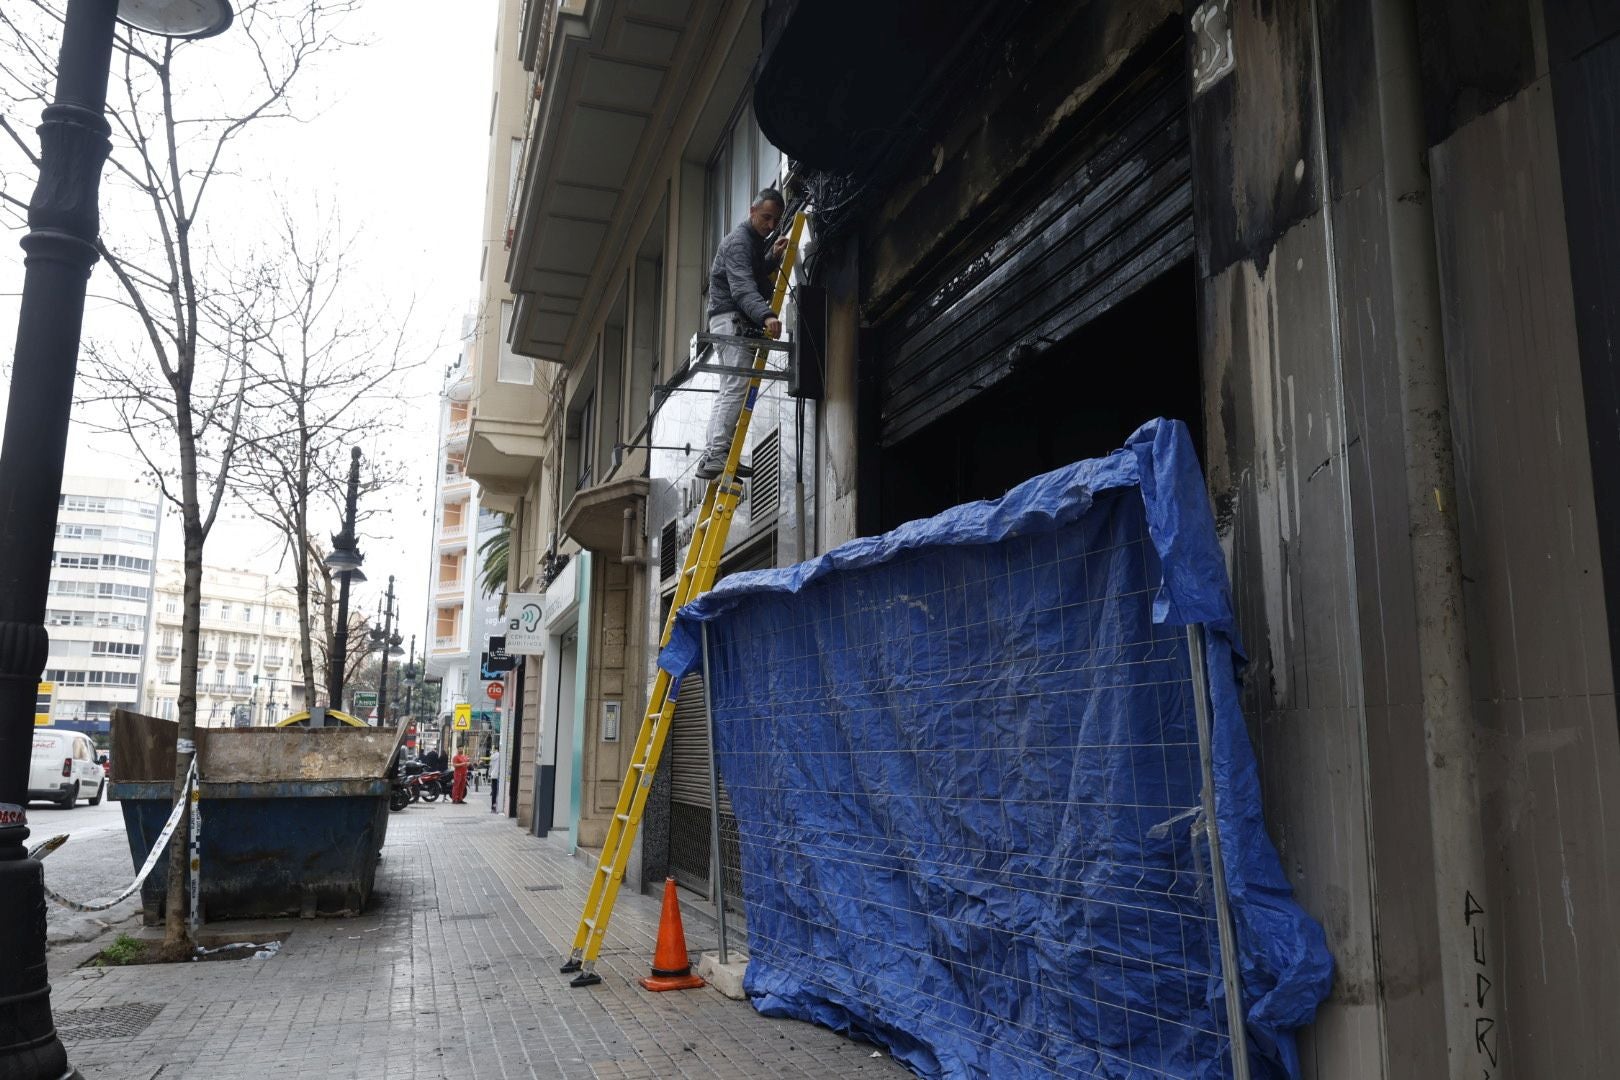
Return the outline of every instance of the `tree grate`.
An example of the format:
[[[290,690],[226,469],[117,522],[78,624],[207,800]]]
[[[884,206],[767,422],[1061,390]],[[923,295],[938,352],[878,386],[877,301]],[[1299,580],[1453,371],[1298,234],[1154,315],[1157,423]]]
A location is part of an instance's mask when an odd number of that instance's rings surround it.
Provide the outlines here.
[[[129,1003],[120,1005],[64,1011],[56,1014],[55,1020],[58,1037],[65,1042],[75,1042],[132,1037],[143,1031],[164,1010],[165,1004]]]

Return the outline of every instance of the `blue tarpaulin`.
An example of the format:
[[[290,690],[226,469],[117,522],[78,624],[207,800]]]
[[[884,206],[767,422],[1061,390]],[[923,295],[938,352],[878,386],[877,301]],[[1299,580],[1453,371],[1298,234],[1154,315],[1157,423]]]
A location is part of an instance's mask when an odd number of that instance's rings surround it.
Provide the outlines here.
[[[1296,904],[1263,824],[1257,770],[1239,706],[1236,670],[1241,661],[1227,577],[1199,467],[1184,425],[1159,419],[1141,427],[1120,451],[1030,479],[998,500],[967,504],[785,569],[733,575],[683,610],[659,664],[677,678],[700,668],[703,624],[709,627],[717,759],[738,820],[750,951],[745,987],[759,1011],[807,1020],[877,1041],[925,1077],[1227,1077],[1226,1010],[1199,807],[1202,787],[1185,625],[1205,626],[1215,801],[1254,1077],[1299,1077],[1293,1031],[1311,1020],[1332,979],[1323,930]]]

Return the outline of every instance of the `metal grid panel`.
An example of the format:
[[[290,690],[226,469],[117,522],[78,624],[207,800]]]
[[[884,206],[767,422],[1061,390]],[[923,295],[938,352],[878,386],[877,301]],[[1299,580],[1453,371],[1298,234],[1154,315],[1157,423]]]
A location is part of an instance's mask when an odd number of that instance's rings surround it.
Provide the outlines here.
[[[70,1010],[57,1013],[55,1019],[57,1034],[63,1042],[76,1042],[131,1037],[139,1034],[161,1013],[166,1005],[159,1003],[129,1003],[111,1006]]]

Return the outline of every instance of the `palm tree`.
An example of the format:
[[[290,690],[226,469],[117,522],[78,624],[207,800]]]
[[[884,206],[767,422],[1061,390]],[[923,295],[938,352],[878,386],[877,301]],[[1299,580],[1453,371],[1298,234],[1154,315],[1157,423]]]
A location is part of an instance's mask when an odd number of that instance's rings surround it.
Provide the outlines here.
[[[511,536],[511,515],[501,513],[499,528],[479,545],[478,552],[481,559],[480,584],[483,594],[487,596],[504,591],[509,577],[510,544]]]

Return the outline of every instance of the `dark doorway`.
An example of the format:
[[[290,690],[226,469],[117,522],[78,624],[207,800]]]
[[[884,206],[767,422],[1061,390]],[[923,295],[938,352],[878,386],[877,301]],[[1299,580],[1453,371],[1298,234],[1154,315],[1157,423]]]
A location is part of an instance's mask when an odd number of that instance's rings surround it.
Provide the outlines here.
[[[966,502],[996,497],[1031,476],[1117,449],[1142,422],[1161,416],[1185,421],[1201,454],[1203,445],[1202,395],[1197,344],[1196,285],[1192,261],[1182,261],[1104,314],[1035,357],[946,416],[882,453],[881,530]]]

